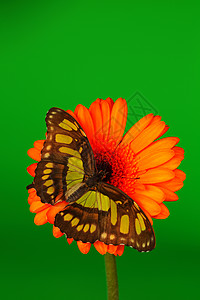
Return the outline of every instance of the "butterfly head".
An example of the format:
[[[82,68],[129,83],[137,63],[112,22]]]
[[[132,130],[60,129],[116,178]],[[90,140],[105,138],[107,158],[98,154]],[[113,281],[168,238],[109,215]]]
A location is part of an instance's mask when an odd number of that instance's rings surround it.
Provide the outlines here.
[[[86,182],[87,186],[92,187],[96,186],[97,183],[98,185],[98,183],[106,180],[107,172],[106,170],[101,170],[97,172],[92,176],[88,177]]]
[[[105,179],[108,174],[108,171],[104,170],[100,170],[98,174],[99,179],[102,181]]]
[[[110,182],[110,180],[112,176],[112,167],[108,162],[101,160],[103,161],[98,161],[97,159],[96,164],[97,172],[99,181]]]

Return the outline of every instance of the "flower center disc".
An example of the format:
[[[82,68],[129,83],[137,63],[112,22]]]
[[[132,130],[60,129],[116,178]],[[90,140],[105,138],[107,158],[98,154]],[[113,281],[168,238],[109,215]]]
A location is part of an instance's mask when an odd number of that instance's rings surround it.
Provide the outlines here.
[[[137,170],[135,160],[135,156],[132,150],[128,147],[120,147],[120,144],[117,148],[115,141],[111,141],[107,142],[103,141],[96,141],[93,147],[94,155],[96,163],[97,171],[105,172],[105,176],[103,179],[103,181],[108,183],[116,187],[117,187],[130,196],[134,193],[134,186],[137,176]]]

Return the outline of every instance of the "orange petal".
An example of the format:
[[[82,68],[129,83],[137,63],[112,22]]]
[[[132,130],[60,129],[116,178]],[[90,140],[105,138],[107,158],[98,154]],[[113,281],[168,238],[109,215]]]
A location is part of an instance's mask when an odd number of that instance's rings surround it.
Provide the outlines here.
[[[170,213],[169,212],[168,208],[162,203],[160,204],[161,210],[161,212],[157,215],[153,217],[156,219],[164,219],[168,217]]]
[[[36,225],[43,225],[48,222],[47,217],[47,212],[49,208],[45,209],[35,215],[34,222]]]
[[[175,171],[174,169],[175,176],[181,180],[184,181],[186,179],[186,175],[182,170],[176,169]]]
[[[34,188],[30,188],[29,190],[28,188],[28,192],[31,196],[31,194],[36,194],[36,190]]]
[[[76,107],[75,111],[75,115],[77,116],[78,121],[82,127],[91,143],[94,138],[94,125],[90,114],[88,109],[82,105],[80,104]]]
[[[35,163],[31,164],[31,165],[27,167],[27,172],[33,177],[35,177],[35,170],[37,166],[37,163]]]
[[[90,106],[89,111],[93,121],[94,126],[95,138],[102,137],[103,135],[103,126],[102,113],[99,99],[95,100]]]
[[[144,185],[145,189],[141,189],[137,188],[135,190],[136,193],[142,195],[146,196],[150,198],[158,203],[162,203],[165,199],[165,195],[163,191],[159,188],[155,186],[151,185]]]
[[[94,244],[94,246],[99,253],[103,255],[107,252],[108,247],[109,246],[103,243],[104,242],[96,241]]]
[[[51,206],[49,204],[45,204],[40,201],[34,201],[30,206],[30,212],[35,213],[37,213]]]
[[[178,158],[182,161],[184,158],[184,149],[180,147],[176,146],[173,148],[173,149],[177,158]]]
[[[84,243],[80,241],[77,241],[77,244],[79,249],[83,254],[87,254],[89,252],[91,245],[90,243]]]
[[[112,245],[111,244],[109,245],[108,246],[107,252],[111,254],[114,254],[117,250],[118,246]]]
[[[124,245],[118,245],[117,248],[116,252],[113,254],[121,256],[123,254],[124,250]]]
[[[35,190],[34,188],[34,192],[30,193],[28,198],[28,202],[30,205],[34,202],[41,202],[40,196],[39,198],[37,195]]]
[[[56,204],[49,209],[47,214],[48,222],[52,224],[54,224],[56,214],[62,210],[63,210],[66,205],[67,205],[66,201],[61,201],[63,202],[60,202]]]
[[[101,103],[102,119],[102,128],[104,139],[106,139],[107,140],[110,128],[111,114],[110,106],[109,105],[107,101],[102,101]]]
[[[56,238],[58,238],[64,235],[60,230],[58,227],[53,226],[53,236]]]
[[[76,121],[78,121],[77,117],[74,112],[73,112],[70,110],[65,111],[72,116]]]
[[[38,149],[34,148],[32,148],[27,151],[28,156],[37,161],[40,161],[41,159],[41,153]]]
[[[30,197],[34,197],[36,194],[36,190],[34,188],[30,188],[29,190],[28,188],[28,192]]]
[[[100,104],[100,103],[105,100],[98,98],[93,102],[96,102]]]
[[[33,198],[29,196],[28,198],[28,202],[30,206],[34,201],[34,198]]]
[[[126,145],[128,144],[138,136],[150,123],[153,118],[153,114],[152,113],[147,115],[141,119],[134,125],[131,128],[125,135],[121,143],[122,145]]]
[[[139,175],[138,183],[147,184],[153,184],[161,182],[167,181],[175,177],[175,175],[173,171],[163,168],[159,168],[159,167],[157,168],[148,170],[145,174]]]
[[[138,135],[131,143],[131,149],[135,152],[133,153],[137,153],[142,150],[146,147],[150,145],[158,136],[165,126],[165,123],[162,121],[158,121],[157,123],[151,124]]]
[[[109,105],[110,109],[111,112],[114,104],[114,101],[109,97],[105,100]]]
[[[157,138],[159,138],[165,134],[169,129],[169,127],[170,126],[166,125],[162,132],[161,132]]]
[[[175,156],[165,163],[161,165],[160,166],[160,167],[165,168],[172,170],[174,170],[180,165],[181,161],[180,159],[176,157],[176,154]]]
[[[151,155],[143,156],[141,159],[139,153],[137,156],[137,161],[138,161],[136,166],[140,169],[138,170],[143,170],[156,167],[159,166],[168,161],[175,155],[173,150],[168,150],[162,150],[151,153]]]
[[[155,116],[154,116],[150,124],[154,124],[160,121],[161,121],[161,116],[157,115]]]
[[[140,158],[144,157],[148,155],[150,155],[155,152],[166,149],[170,149],[174,147],[179,141],[179,138],[175,137],[167,137],[162,139],[161,139],[154,142],[149,146],[145,149],[140,152],[136,157],[140,157]]]
[[[68,241],[69,245],[73,242],[73,238],[67,238],[67,243]]]
[[[34,142],[34,148],[35,148],[41,152],[42,149],[44,144],[45,140],[38,140]]]
[[[180,190],[183,186],[183,182],[180,178],[176,177],[172,178],[174,179],[168,181],[157,184],[155,185],[158,186],[159,186],[170,190],[174,192]]]
[[[171,191],[167,189],[163,188],[160,187],[160,188],[165,194],[165,201],[177,201],[178,199],[178,195]]]
[[[161,211],[160,206],[159,204],[150,198],[144,195],[138,194],[139,193],[134,193],[134,195],[133,199],[142,209],[143,210],[147,211],[151,216],[157,215]]]
[[[111,120],[109,136],[112,139],[116,140],[116,142],[119,142],[122,138],[125,129],[127,117],[127,104],[125,99],[120,98],[116,100],[112,109],[111,116]]]
[[[145,184],[138,183],[138,179],[134,184],[135,189],[145,190]]]
[[[29,195],[33,197],[37,195],[35,188],[32,188],[28,189],[28,191]]]

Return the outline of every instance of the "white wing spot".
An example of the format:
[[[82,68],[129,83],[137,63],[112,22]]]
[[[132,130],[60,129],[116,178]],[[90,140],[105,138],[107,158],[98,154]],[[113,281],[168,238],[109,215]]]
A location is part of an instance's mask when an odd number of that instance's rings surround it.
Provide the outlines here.
[[[107,233],[105,232],[101,234],[101,238],[104,239],[107,237]]]
[[[111,240],[115,239],[115,235],[113,234],[110,235],[110,240]]]
[[[125,241],[126,239],[123,237],[120,238],[121,241]]]

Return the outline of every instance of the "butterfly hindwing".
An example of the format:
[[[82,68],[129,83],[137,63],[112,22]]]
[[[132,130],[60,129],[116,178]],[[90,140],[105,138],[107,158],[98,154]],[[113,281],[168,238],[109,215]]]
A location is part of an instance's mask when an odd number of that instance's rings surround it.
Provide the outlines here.
[[[67,237],[72,238],[77,241],[80,240],[84,242],[88,242],[93,243],[98,239],[99,233],[98,205],[96,201],[97,193],[94,191],[88,191],[74,203],[70,204],[62,211],[57,214],[55,220],[55,226],[60,228],[61,231],[65,233]]]
[[[82,128],[74,118],[63,110],[56,108],[51,108],[47,114],[46,118],[47,130],[47,137],[41,153],[41,160],[38,164],[34,181],[34,183],[38,196],[40,196],[42,202],[54,204],[58,199],[67,200],[66,198],[73,192],[84,184],[85,177],[94,175],[95,168],[95,164],[92,150],[88,140]]]
[[[100,213],[100,238],[99,240],[107,244],[113,244],[117,245],[122,244],[133,247],[139,251],[148,251],[152,250],[155,246],[155,237],[154,232],[149,220],[139,206],[127,195],[117,188],[111,185],[102,182],[99,186],[99,190],[101,193],[102,197],[108,196],[110,203],[110,208],[107,213],[102,210]]]
[[[97,240],[104,242],[106,244],[110,244],[117,245],[122,244],[133,247],[140,251],[151,251],[155,246],[155,236],[151,225],[148,219],[136,203],[129,197],[117,188],[105,183],[100,183],[96,191],[94,190],[88,192],[79,198],[79,200],[74,203],[70,204],[62,211],[56,215],[55,221],[55,225],[70,238],[74,238],[76,240],[93,243]]]

